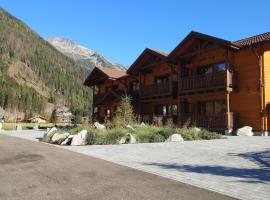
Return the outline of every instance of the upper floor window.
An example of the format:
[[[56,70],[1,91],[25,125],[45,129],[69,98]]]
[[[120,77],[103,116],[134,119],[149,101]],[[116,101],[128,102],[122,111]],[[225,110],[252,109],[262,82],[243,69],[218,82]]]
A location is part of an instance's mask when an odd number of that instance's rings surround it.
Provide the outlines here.
[[[130,83],[130,90],[133,91],[138,91],[139,89],[139,81],[133,81],[131,82]]]
[[[169,81],[169,76],[167,75],[163,76],[157,77],[155,79],[156,84],[162,84],[170,82]]]
[[[223,71],[225,71],[226,65],[225,63],[218,63],[214,64],[204,65],[197,68],[197,74],[201,75],[204,74],[208,74],[215,73]]]
[[[100,91],[98,86],[94,86],[94,95],[100,94],[99,93]]]

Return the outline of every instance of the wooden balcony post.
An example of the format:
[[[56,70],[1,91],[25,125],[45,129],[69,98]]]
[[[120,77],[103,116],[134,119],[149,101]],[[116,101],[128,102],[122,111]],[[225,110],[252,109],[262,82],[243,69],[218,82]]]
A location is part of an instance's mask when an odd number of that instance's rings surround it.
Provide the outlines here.
[[[226,128],[225,133],[226,135],[230,135],[232,131],[233,126],[232,128],[231,124],[232,125],[231,121],[232,119],[231,120],[230,109],[230,102],[229,93],[227,90],[226,97],[226,110],[225,123],[226,127],[224,128]]]

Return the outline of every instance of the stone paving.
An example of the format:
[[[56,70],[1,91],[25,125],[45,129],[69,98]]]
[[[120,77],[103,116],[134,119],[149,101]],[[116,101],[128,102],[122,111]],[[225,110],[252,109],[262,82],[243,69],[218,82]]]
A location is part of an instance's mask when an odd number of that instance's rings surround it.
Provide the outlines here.
[[[228,139],[205,141],[194,141],[179,143],[167,143],[145,144],[97,146],[65,147],[67,149],[106,160],[137,169],[145,171],[186,183],[241,199],[252,200],[265,200],[270,198],[270,137],[229,137]]]
[[[188,141],[181,143],[166,143],[144,144],[118,145],[94,146],[67,146],[63,148],[123,165],[155,174],[210,190],[241,199],[250,200],[264,200],[269,199],[270,193],[270,137],[228,137],[228,139],[205,141]],[[32,132],[27,134],[26,132],[19,134],[13,133],[12,135],[29,139],[36,138],[39,133]],[[28,136],[24,136],[26,133]]]

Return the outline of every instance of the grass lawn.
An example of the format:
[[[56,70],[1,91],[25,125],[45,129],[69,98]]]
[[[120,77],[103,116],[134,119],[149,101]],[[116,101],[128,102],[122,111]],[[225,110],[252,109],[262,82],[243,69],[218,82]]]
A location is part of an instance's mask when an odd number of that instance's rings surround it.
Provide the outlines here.
[[[35,126],[38,125],[42,127],[51,127],[54,125],[51,123],[20,123],[22,127],[23,130],[30,129],[31,129]],[[16,128],[16,123],[3,123],[3,125],[2,129],[5,130],[15,130]]]

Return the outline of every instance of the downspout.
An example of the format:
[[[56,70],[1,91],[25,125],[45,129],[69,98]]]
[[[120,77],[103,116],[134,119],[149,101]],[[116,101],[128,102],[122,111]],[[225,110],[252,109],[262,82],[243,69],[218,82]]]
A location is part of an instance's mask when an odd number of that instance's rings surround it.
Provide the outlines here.
[[[262,56],[257,53],[253,47],[252,50],[254,54],[257,58],[258,59],[259,75],[259,89],[260,107],[260,120],[261,134],[263,135],[265,131],[265,123],[264,106],[265,101],[264,86],[264,71],[262,61]]]

